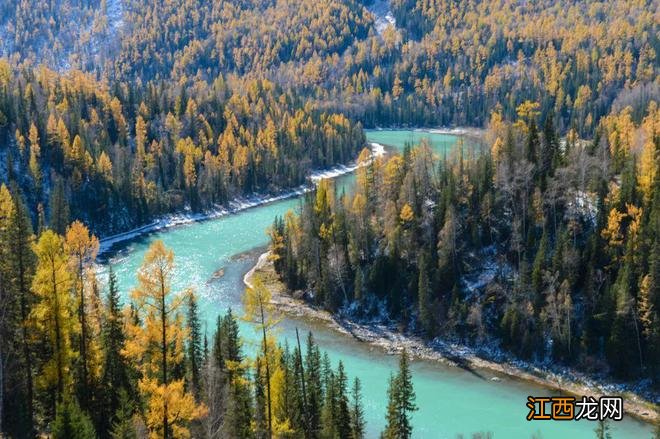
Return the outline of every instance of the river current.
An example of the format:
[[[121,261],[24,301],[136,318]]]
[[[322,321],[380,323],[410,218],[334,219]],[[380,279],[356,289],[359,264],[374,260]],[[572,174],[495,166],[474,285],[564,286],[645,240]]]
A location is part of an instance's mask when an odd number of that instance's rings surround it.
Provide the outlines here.
[[[160,239],[175,252],[176,274],[173,287],[177,291],[190,286],[196,290],[203,322],[210,338],[214,332],[216,316],[231,307],[238,317],[242,314],[243,275],[252,267],[259,253],[269,243],[265,229],[271,225],[275,217],[299,208],[301,201],[300,197],[270,203],[214,219],[196,222],[143,235],[115,244],[101,259],[102,267],[112,264],[125,301],[136,282],[136,274],[147,248],[155,240]],[[413,414],[414,438],[455,438],[461,434],[468,437],[477,432],[492,432],[495,438],[528,438],[535,437],[565,439],[595,437],[593,422],[525,421],[528,410],[525,405],[528,395],[543,396],[551,394],[549,390],[488,371],[468,371],[431,361],[413,360],[413,378],[419,410]],[[379,349],[358,341],[321,324],[285,315],[278,329],[278,340],[294,345],[296,327],[303,333],[312,330],[321,349],[328,353],[335,366],[341,359],[350,377],[359,376],[363,385],[363,399],[368,438],[377,438],[384,427],[387,400],[386,396],[388,377],[397,370],[397,358]],[[421,138],[428,138],[437,155],[451,153],[459,141],[458,135],[404,130],[378,130],[366,132],[368,140],[401,150],[406,142],[418,143]],[[625,416],[623,421],[611,424],[612,438],[651,438],[652,427]],[[256,351],[258,338],[251,324],[240,322],[241,335],[245,341],[244,349],[248,355]],[[339,178],[338,184],[350,190],[354,177],[348,175]],[[466,139],[464,147],[471,145]]]

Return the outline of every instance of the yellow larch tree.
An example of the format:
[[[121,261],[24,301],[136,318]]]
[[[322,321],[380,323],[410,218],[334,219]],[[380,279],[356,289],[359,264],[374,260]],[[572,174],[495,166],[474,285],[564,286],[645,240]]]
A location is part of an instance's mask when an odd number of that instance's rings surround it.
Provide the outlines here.
[[[30,317],[30,323],[38,337],[43,338],[49,345],[51,354],[43,363],[41,373],[38,374],[38,383],[43,389],[54,390],[57,400],[61,402],[71,389],[72,381],[70,370],[77,353],[72,347],[71,340],[77,335],[79,328],[75,318],[75,307],[70,293],[72,284],[68,258],[64,250],[64,243],[63,238],[51,230],[46,230],[39,238],[33,249],[37,257],[37,266],[32,285],[32,289],[38,300],[32,310]]]
[[[163,242],[158,240],[151,245],[138,272],[138,286],[132,291],[137,317],[127,328],[128,339],[123,354],[133,359],[142,375],[137,386],[146,403],[146,420],[150,438],[190,438],[188,427],[190,421],[203,417],[206,413],[206,406],[196,404],[193,394],[185,390],[183,377],[176,376],[175,368],[183,362],[185,345],[188,335],[179,311],[190,291],[186,291],[176,294],[171,291],[171,283],[174,267],[174,253],[166,248]]]
[[[286,420],[275,420],[273,414],[274,401],[278,401],[274,390],[279,387],[273,385],[273,379],[277,380],[278,349],[276,348],[272,334],[274,327],[279,323],[280,319],[277,315],[271,302],[271,293],[258,276],[253,276],[252,285],[247,288],[243,299],[245,312],[244,319],[255,324],[255,330],[261,333],[262,342],[260,357],[263,361],[257,361],[257,368],[263,369],[266,386],[266,418],[269,438],[278,430],[287,430]]]
[[[41,192],[42,178],[42,174],[39,162],[41,154],[38,131],[34,123],[31,123],[28,138],[30,142],[30,147],[29,168],[36,186],[37,192]]]
[[[356,193],[361,193],[367,200],[374,184],[374,170],[372,164],[374,158],[371,149],[367,148],[363,148],[359,155],[357,160],[358,168],[356,171]]]
[[[644,120],[642,124],[642,128],[644,135],[644,142],[639,164],[639,179],[638,177],[639,186],[645,202],[649,202],[652,195],[655,182],[657,170],[659,165],[660,155],[658,151],[658,140],[660,137],[660,113],[654,101],[649,108],[649,114]]]
[[[98,308],[95,303],[97,296],[94,291],[96,281],[93,270],[93,264],[99,249],[99,241],[95,235],[91,234],[84,224],[76,220],[67,229],[64,243],[70,266],[70,272],[73,278],[73,288],[80,330],[78,347],[80,356],[79,363],[79,371],[82,387],[87,393],[92,380],[98,378],[99,368],[101,357],[101,351],[98,342],[100,333]],[[84,405],[88,401],[89,395],[83,393],[81,401]]]

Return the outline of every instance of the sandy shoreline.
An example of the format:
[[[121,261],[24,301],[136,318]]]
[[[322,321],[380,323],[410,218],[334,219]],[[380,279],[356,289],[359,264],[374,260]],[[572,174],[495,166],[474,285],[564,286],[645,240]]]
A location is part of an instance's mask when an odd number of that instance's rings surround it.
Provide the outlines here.
[[[273,304],[284,314],[318,320],[335,330],[358,340],[380,348],[390,354],[395,354],[405,349],[415,357],[426,360],[437,361],[447,365],[468,369],[479,369],[493,372],[567,394],[578,396],[587,395],[598,397],[605,395],[611,396],[613,392],[605,391],[599,386],[570,381],[563,377],[534,368],[532,373],[509,363],[500,363],[481,358],[464,349],[453,349],[449,344],[440,350],[431,346],[420,338],[399,333],[381,325],[367,325],[354,322],[335,316],[326,311],[315,308],[303,301],[294,298],[285,292],[285,288],[277,278],[272,262],[268,259],[269,251],[259,256],[257,262],[246,274],[243,279],[246,286],[252,287],[251,279],[256,273],[264,280],[264,284],[271,290]],[[625,398],[624,406],[626,413],[642,421],[652,424],[660,420],[657,408],[650,402],[637,395],[627,392],[621,395]]]

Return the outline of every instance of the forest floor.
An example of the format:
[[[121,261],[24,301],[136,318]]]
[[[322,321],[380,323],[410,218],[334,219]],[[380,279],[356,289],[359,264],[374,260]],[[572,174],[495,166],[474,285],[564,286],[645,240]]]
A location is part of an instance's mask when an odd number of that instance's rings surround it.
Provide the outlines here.
[[[507,362],[499,362],[481,358],[470,349],[463,346],[435,341],[428,342],[416,336],[404,334],[386,325],[360,323],[335,315],[311,305],[302,299],[291,297],[275,272],[273,264],[269,257],[270,253],[266,252],[259,256],[256,264],[244,277],[245,286],[251,287],[254,276],[258,276],[271,293],[272,297],[271,301],[279,311],[284,314],[316,320],[341,333],[382,349],[389,354],[397,354],[404,349],[417,358],[434,361],[468,370],[485,370],[527,382],[564,394],[574,395],[579,398],[586,394],[597,398],[604,396],[621,396],[625,399],[624,408],[626,413],[645,422],[653,424],[660,421],[657,405],[623,386],[605,382],[596,383],[592,380],[581,379],[579,374],[567,369],[560,374],[543,370],[530,364],[519,361],[514,364]],[[493,377],[492,381],[499,381],[498,377]]]

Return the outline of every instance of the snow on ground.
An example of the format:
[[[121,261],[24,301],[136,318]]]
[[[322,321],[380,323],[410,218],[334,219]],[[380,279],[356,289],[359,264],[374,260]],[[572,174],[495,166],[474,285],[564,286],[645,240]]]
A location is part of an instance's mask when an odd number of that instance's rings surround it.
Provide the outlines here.
[[[495,256],[496,256],[496,250],[494,246],[489,246],[481,251],[478,257],[480,264],[479,269],[473,274],[465,276],[462,280],[466,291],[469,295],[477,294],[485,287],[494,280],[500,268]]]
[[[106,11],[108,23],[108,26],[112,33],[117,31],[122,28],[124,23],[123,18],[123,5],[122,0],[107,0],[106,7]]]
[[[385,149],[384,145],[375,142],[371,142],[372,152],[372,153],[375,157],[379,157],[384,155],[385,153]]]
[[[255,207],[299,196],[312,190],[321,179],[332,178],[351,173],[361,166],[356,163],[346,165],[339,165],[329,169],[313,171],[310,175],[311,185],[305,184],[291,190],[281,192],[275,195],[255,194],[251,196],[236,198],[229,202],[227,206],[218,206],[201,213],[184,212],[166,215],[151,223],[122,233],[106,237],[100,240],[99,255],[111,249],[114,244],[132,239],[140,235],[181,225],[217,218],[236,213]],[[375,158],[386,154],[383,145],[371,142],[372,153]]]
[[[591,222],[591,224],[595,224],[597,219],[598,210],[596,196],[595,194],[582,191],[573,191],[573,200],[569,201],[568,206],[569,214],[572,215],[582,217]]]
[[[378,34],[382,34],[387,27],[390,26],[396,27],[396,20],[393,15],[390,9],[389,0],[374,0],[371,6],[368,7],[368,10],[374,15],[375,19],[375,27]]]

